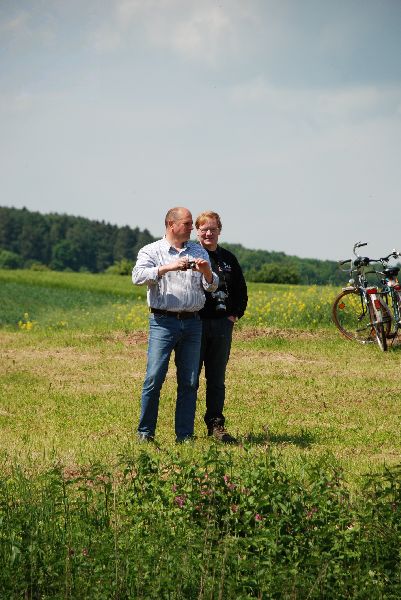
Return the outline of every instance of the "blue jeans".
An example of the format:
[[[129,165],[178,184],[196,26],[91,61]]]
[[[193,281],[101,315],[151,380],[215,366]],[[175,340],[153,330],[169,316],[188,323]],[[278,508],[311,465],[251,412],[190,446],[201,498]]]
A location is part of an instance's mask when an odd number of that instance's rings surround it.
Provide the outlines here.
[[[202,324],[199,317],[182,320],[166,315],[150,314],[149,339],[147,359],[147,370],[142,392],[141,405],[141,411],[138,432],[150,436],[154,436],[157,422],[160,393],[168,368],[170,357],[173,349],[175,353],[175,362],[177,373],[177,393],[175,417],[175,431],[177,440],[182,440],[193,435],[196,405],[197,379],[202,329]]]
[[[232,340],[233,322],[225,317],[214,319],[203,319],[202,324],[203,328],[199,367],[199,377],[203,364],[205,368],[206,386],[206,411],[204,421],[209,429],[214,425],[224,425],[225,419],[223,412],[225,397],[225,379],[226,367],[229,359]]]

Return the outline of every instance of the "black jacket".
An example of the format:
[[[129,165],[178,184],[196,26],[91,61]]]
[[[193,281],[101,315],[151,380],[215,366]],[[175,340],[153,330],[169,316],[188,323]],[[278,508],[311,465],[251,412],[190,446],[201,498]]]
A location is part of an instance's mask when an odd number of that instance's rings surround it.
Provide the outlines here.
[[[218,291],[222,291],[228,293],[228,298],[225,299],[226,311],[216,311],[216,301],[209,292],[205,292],[206,300],[204,308],[200,312],[201,319],[210,319],[226,317],[232,315],[241,318],[245,311],[248,299],[246,283],[240,266],[234,254],[218,245],[216,252],[207,250],[211,262],[212,270],[219,276],[219,286]]]

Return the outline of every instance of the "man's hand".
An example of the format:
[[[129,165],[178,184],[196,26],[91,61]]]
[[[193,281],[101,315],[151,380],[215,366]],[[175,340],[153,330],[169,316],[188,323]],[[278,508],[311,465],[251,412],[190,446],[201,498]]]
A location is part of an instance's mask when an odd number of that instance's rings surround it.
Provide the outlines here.
[[[204,276],[206,280],[208,283],[212,283],[213,279],[213,274],[209,263],[207,260],[200,258],[196,258],[198,259],[195,259],[196,266],[196,270],[200,271]]]
[[[170,271],[184,271],[188,269],[188,257],[184,257],[177,260],[161,266],[158,269],[158,276],[160,277],[164,275],[166,273]]]
[[[158,272],[159,277],[170,271],[186,271],[189,267],[189,261],[188,257],[184,257],[177,260],[159,267]],[[197,258],[192,261],[195,265],[194,269],[202,273],[208,283],[212,283],[213,279],[213,274],[209,262],[206,260],[201,258]]]

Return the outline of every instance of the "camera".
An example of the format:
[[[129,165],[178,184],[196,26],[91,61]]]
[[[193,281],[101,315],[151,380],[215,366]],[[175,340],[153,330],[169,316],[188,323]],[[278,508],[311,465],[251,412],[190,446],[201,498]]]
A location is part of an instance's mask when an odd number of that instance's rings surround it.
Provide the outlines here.
[[[194,260],[189,260],[188,263],[188,267],[186,268],[191,269],[196,269],[196,261]]]
[[[212,297],[216,302],[215,310],[219,312],[226,311],[226,306],[225,301],[228,297],[228,294],[221,290],[219,290],[211,294]]]

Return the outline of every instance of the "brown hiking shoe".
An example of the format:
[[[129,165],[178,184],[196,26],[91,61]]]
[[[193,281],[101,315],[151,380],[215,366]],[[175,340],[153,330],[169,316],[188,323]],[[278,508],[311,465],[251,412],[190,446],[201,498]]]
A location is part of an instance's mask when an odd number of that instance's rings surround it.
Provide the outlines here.
[[[237,444],[237,439],[230,435],[223,425],[214,425],[208,429],[208,435],[212,437],[216,440],[223,443],[228,444]]]

